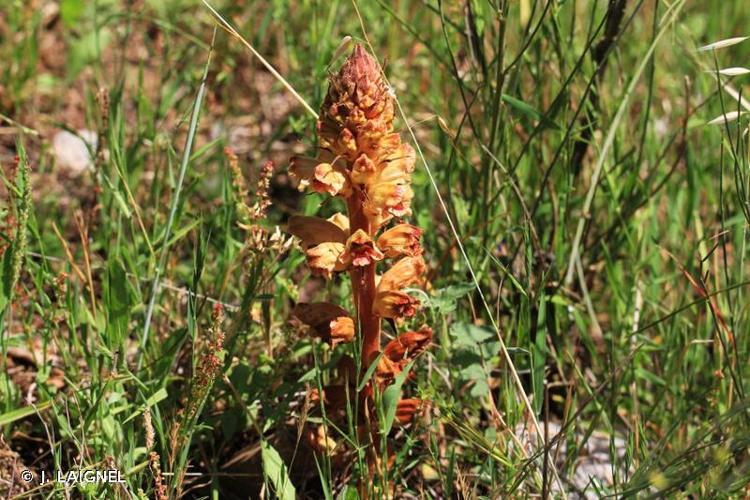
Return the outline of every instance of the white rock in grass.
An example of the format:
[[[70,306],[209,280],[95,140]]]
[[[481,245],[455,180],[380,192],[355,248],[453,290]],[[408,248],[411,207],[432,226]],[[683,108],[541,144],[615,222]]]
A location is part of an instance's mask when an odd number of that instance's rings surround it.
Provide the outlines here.
[[[620,436],[615,436],[612,442],[615,451],[617,465],[613,465],[613,461],[610,451],[610,445],[611,437],[604,433],[596,431],[589,435],[578,432],[574,433],[577,442],[581,443],[575,457],[568,457],[569,453],[566,439],[562,438],[550,451],[553,463],[560,473],[568,498],[591,500],[599,498],[594,485],[598,485],[606,491],[614,484],[613,469],[618,468],[618,474],[622,477],[626,473],[621,464],[625,460],[627,444],[626,440]],[[538,445],[536,434],[529,427],[519,424],[516,428],[516,434],[526,450],[528,455],[533,455]],[[539,421],[542,432],[547,425],[548,439],[552,440],[561,430],[561,424],[554,422]],[[553,481],[550,488],[555,492],[559,492],[559,485]],[[571,468],[565,473],[566,463]]]
[[[89,130],[79,130],[77,135],[62,129],[53,138],[53,152],[57,166],[75,177],[80,175],[87,170],[93,170],[94,164],[93,152],[97,149],[97,134]]]

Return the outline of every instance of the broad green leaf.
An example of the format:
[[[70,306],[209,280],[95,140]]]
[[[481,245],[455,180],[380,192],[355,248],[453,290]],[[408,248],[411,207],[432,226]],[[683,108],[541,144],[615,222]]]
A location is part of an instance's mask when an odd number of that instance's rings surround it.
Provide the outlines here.
[[[496,334],[491,328],[465,323],[456,323],[451,326],[450,331],[451,336],[455,338],[455,347],[461,347],[472,348],[480,344],[496,338]]]
[[[295,500],[296,496],[296,491],[289,478],[286,466],[278,453],[267,441],[262,441],[261,446],[263,469],[264,474],[271,482],[275,491],[276,498],[283,500]]]
[[[426,306],[433,309],[440,314],[447,314],[456,310],[458,300],[470,293],[476,286],[472,283],[458,283],[438,290],[427,302]]]

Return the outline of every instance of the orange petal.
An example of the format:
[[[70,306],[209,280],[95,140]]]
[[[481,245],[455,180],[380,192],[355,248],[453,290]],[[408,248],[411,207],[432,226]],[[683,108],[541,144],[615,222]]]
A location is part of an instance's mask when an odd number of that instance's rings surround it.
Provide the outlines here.
[[[339,343],[351,341],[355,335],[355,331],[353,319],[348,316],[340,316],[330,321],[330,330],[331,344],[334,346]]]
[[[324,340],[334,346],[339,343],[351,341],[355,334],[353,318],[349,317],[347,311],[337,305],[324,302],[311,304],[301,303],[296,305],[293,311],[293,315],[306,324],[312,327],[316,335]]]
[[[427,349],[432,339],[432,331],[428,326],[424,326],[417,331],[409,331],[402,334],[388,343],[383,350],[385,357],[395,362],[414,359],[419,354]]]
[[[291,158],[289,172],[293,178],[300,182],[300,190],[309,184],[314,174],[315,167],[320,161],[314,158],[303,156],[295,156]]]
[[[333,196],[341,194],[345,196],[350,192],[348,174],[346,169],[332,165],[329,163],[319,163],[315,168],[311,180],[311,186],[314,191],[322,193],[327,193]]]
[[[349,218],[345,215],[338,212],[333,215],[326,220],[331,222],[340,228],[347,234],[350,230],[350,223]]]
[[[355,161],[352,166],[351,180],[355,183],[362,184],[366,184],[370,182],[372,178],[376,175],[377,167],[376,163],[366,154],[361,154]]]
[[[399,290],[405,287],[420,281],[421,277],[425,270],[425,263],[421,256],[404,257],[393,265],[389,270],[385,272],[381,278],[377,288],[378,292],[382,292],[392,290]]]
[[[320,302],[316,303],[298,303],[293,310],[292,314],[305,324],[313,327],[317,327],[323,324],[329,324],[335,318],[348,315],[346,310],[334,304],[326,302]]]
[[[397,405],[396,416],[397,421],[402,425],[406,425],[412,421],[415,415],[422,407],[422,402],[420,399],[403,399],[399,401]]]
[[[376,315],[386,318],[398,319],[413,316],[419,304],[419,300],[411,296],[404,292],[396,290],[385,290],[377,293],[374,301],[373,310]]]
[[[351,264],[355,266],[366,266],[383,259],[384,255],[375,245],[370,236],[363,229],[358,229],[355,233],[351,235],[347,241],[345,250],[341,257],[342,263]]]
[[[385,356],[380,356],[376,370],[376,374],[377,378],[380,383],[388,383],[402,371],[401,365],[394,362]]]
[[[325,426],[321,425],[316,430],[308,429],[306,435],[308,442],[313,449],[319,453],[334,454],[337,445],[330,435],[330,432],[326,430]]]
[[[313,274],[323,276],[328,279],[330,279],[334,271],[342,271],[346,268],[345,264],[341,263],[340,258],[346,248],[343,244],[335,242],[324,242],[306,250],[307,263]]]
[[[324,151],[319,158],[314,158],[303,156],[296,156],[292,157],[289,171],[292,177],[296,179],[300,182],[300,190],[309,185],[315,192],[327,193],[333,196],[340,194],[347,195],[349,188],[349,182],[347,170],[344,166],[337,162],[333,162],[332,155]]]
[[[403,223],[398,224],[384,232],[378,237],[377,242],[378,247],[382,249],[387,257],[392,258],[402,255],[415,256],[420,255],[423,251],[419,242],[422,232],[420,229],[412,225]]]
[[[316,217],[294,215],[288,220],[287,231],[302,240],[302,246],[307,249],[325,242],[335,242],[343,245],[346,241],[347,235],[345,231],[335,223]]]

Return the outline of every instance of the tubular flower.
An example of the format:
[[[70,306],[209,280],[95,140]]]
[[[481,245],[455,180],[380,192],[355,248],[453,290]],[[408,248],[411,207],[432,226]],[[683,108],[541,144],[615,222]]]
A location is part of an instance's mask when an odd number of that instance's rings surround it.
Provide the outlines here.
[[[404,292],[392,290],[377,293],[374,305],[374,312],[379,316],[385,318],[396,319],[414,316],[420,301]]]
[[[345,168],[336,162],[331,163],[308,157],[299,156],[292,159],[290,170],[291,175],[300,181],[302,187],[309,185],[315,192],[326,193],[335,196],[340,194],[345,195],[350,190],[348,175]]]
[[[330,321],[330,332],[332,344],[351,341],[355,335],[354,323],[352,318],[347,316],[340,316]]]
[[[424,261],[421,256],[403,258],[387,271],[382,276],[377,287],[373,309],[378,316],[395,319],[413,316],[420,301],[400,290],[405,287],[418,282],[425,269]]]
[[[346,265],[339,260],[345,249],[346,231],[333,222],[315,217],[294,216],[289,219],[287,231],[300,238],[307,260],[308,265],[314,274],[321,275],[330,278],[333,271],[342,271],[346,269]]]
[[[313,274],[325,276],[330,279],[333,271],[343,271],[347,267],[339,260],[344,252],[345,248],[343,244],[335,242],[325,242],[308,249],[305,253],[307,258],[307,262]]]
[[[319,149],[315,158],[299,156],[291,160],[290,171],[303,188],[342,198],[347,206],[347,215],[335,214],[327,220],[311,217],[294,216],[289,219],[288,231],[299,238],[309,266],[314,273],[331,279],[333,272],[348,271],[351,277],[352,301],[356,308],[355,318],[336,305],[327,303],[298,304],[294,311],[296,317],[311,328],[313,333],[332,345],[357,339],[364,371],[377,359],[373,378],[362,385],[353,362],[346,362],[338,370],[345,383],[325,389],[324,400],[335,408],[341,401],[333,394],[352,394],[360,403],[358,431],[371,434],[375,442],[379,437],[375,395],[384,390],[431,343],[432,333],[428,327],[403,333],[383,347],[381,343],[381,323],[383,318],[395,321],[396,325],[416,314],[419,301],[404,290],[421,282],[425,269],[420,229],[401,220],[410,214],[414,194],[411,185],[415,162],[415,149],[401,141],[400,135],[394,131],[394,101],[377,61],[358,44],[339,70],[331,79],[317,125]],[[422,401],[406,398],[399,403],[395,418],[402,424],[408,423],[422,406]],[[311,432],[313,446],[320,451],[332,449],[319,427]],[[368,457],[372,471],[379,463],[392,463],[373,452]],[[320,395],[316,393],[311,399],[320,401]],[[378,278],[378,265],[382,275]]]
[[[410,186],[410,172],[403,170],[403,165],[395,164],[388,164],[384,169],[374,175],[367,187],[367,200],[364,206],[365,213],[378,227],[394,216],[399,217],[411,214],[410,204],[413,197],[413,192]]]
[[[417,331],[407,331],[388,343],[385,347],[383,352],[385,357],[394,362],[406,360],[407,362],[413,359],[427,348],[431,342],[432,338],[432,331],[428,326],[423,326]]]
[[[298,318],[301,322],[311,327],[315,335],[334,346],[339,343],[352,341],[354,334],[354,323],[352,318],[348,316],[347,311],[337,305],[325,302],[311,304],[305,303],[300,303],[293,309],[293,315]]]
[[[406,257],[400,260],[383,274],[378,285],[378,292],[384,291],[397,290],[418,282],[425,269],[425,263],[420,255],[415,257]]]
[[[420,229],[412,225],[403,223],[396,225],[385,231],[378,237],[377,242],[378,247],[384,252],[386,256],[392,258],[404,255],[411,256],[417,256],[421,254],[423,250],[419,242],[422,232]]]
[[[366,266],[383,259],[384,255],[381,250],[377,248],[369,235],[363,229],[359,229],[347,239],[345,250],[341,257],[342,262],[350,263],[354,266]]]

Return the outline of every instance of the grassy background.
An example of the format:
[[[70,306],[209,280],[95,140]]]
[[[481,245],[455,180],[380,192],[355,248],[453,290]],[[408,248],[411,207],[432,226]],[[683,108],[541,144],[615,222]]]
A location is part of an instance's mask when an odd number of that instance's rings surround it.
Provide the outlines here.
[[[400,433],[391,478],[394,496],[410,498],[561,496],[553,469],[569,494],[737,498],[749,494],[750,460],[748,267],[749,178],[746,118],[719,126],[706,123],[723,112],[742,109],[731,92],[721,91],[713,70],[746,63],[750,41],[717,51],[698,52],[700,45],[746,33],[750,15],[743,2],[520,0],[357,2],[341,1],[217,1],[211,2],[315,110],[325,95],[328,74],[343,60],[331,60],[343,36],[370,40],[404,111],[397,124],[410,143],[412,130],[426,161],[415,172],[414,220],[423,230],[429,274],[425,306],[412,324],[428,323],[435,331],[435,346],[420,362],[411,392],[432,402],[426,417]],[[315,120],[242,44],[222,30],[203,3],[191,0],[9,1],[0,6],[0,157],[2,168],[2,284],[0,318],[0,496],[114,498],[155,497],[159,476],[169,497],[356,497],[357,465],[342,470],[311,453],[301,436],[306,388],[328,381],[338,356],[300,333],[289,312],[297,300],[349,301],[345,278],[326,284],[307,276],[301,252],[279,236],[251,250],[224,146],[232,146],[251,193],[265,160],[274,160],[270,211],[261,224],[270,234],[292,213],[333,213],[336,203],[298,192],[285,173],[290,155],[315,151]],[[124,485],[19,484],[18,473],[77,469],[120,469]],[[62,167],[51,144],[60,129],[95,132],[92,168],[81,173]],[[523,441],[530,422],[511,373],[518,373],[549,446]],[[576,470],[595,462],[605,479],[576,481]],[[202,377],[212,354],[221,362],[216,377]],[[221,325],[210,319],[216,303],[223,304],[226,318]],[[740,93],[747,76],[721,79]],[[500,353],[499,337],[507,345],[512,367]]]

